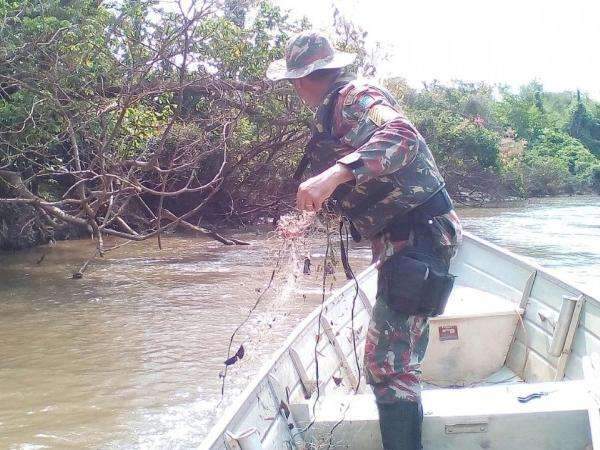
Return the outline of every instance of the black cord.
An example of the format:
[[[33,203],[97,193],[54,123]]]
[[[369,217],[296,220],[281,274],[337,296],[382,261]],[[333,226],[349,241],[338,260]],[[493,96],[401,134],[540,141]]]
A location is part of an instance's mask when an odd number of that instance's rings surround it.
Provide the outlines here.
[[[326,280],[328,271],[326,267],[331,249],[330,230],[330,223],[328,219],[326,221],[326,246],[323,265],[322,290],[322,296],[320,309],[317,322],[318,322],[317,337],[314,349],[316,386],[317,394],[315,401],[313,404],[313,418],[311,422],[304,431],[308,431],[316,421],[316,406],[320,397],[319,362],[319,357],[318,346],[321,339],[322,325],[321,325],[324,309],[326,286]]]
[[[276,261],[275,268],[272,270],[270,278],[267,285],[257,298],[255,302],[242,322],[239,324],[230,337],[228,346],[226,362],[231,356],[231,348],[235,337],[239,331],[247,322],[251,316],[258,306],[264,296],[269,289],[272,285],[276,272],[279,267],[280,262],[281,258],[281,250]],[[216,408],[220,406],[224,398],[224,393],[227,374],[228,369],[228,365],[226,363],[222,378],[221,394],[221,398],[216,406]]]
[[[359,283],[350,265],[347,251],[349,248],[349,235],[347,227],[341,222],[340,225],[340,239],[341,249],[345,254],[341,255],[342,262],[345,260],[344,267],[347,277],[350,275],[350,279],[353,279],[355,284],[355,292],[352,300],[351,313],[351,328],[353,344],[353,348],[357,370],[358,381],[354,391],[356,395],[359,390],[362,377],[357,348],[355,326],[354,327],[356,301],[359,293]],[[345,420],[345,416],[350,406],[350,400],[341,418],[331,429],[327,448],[330,449],[333,442],[333,434],[336,428]],[[342,237],[342,227],[346,235]],[[343,242],[344,237],[346,241],[345,249]]]
[[[325,221],[326,231],[326,245],[323,264],[322,291],[322,296],[319,314],[317,320],[317,336],[314,349],[316,388],[317,394],[312,409],[312,419],[309,424],[292,435],[292,439],[298,435],[307,432],[314,424],[316,420],[316,408],[320,395],[319,364],[319,357],[318,346],[321,339],[322,328],[321,323],[324,310],[326,287],[327,271],[326,267],[331,250],[330,229],[330,224],[328,216]]]

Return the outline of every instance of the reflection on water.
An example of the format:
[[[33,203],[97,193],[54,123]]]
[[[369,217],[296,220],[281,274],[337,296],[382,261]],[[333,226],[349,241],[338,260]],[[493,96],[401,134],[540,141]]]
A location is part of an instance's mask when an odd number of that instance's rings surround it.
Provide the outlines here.
[[[226,247],[212,241],[186,237],[166,237],[164,251],[159,251],[153,243],[134,243],[120,248],[90,266],[83,279],[75,281],[69,277],[94,250],[90,242],[61,242],[50,248],[39,248],[13,255],[0,254],[0,448],[187,448],[197,446],[222,410],[215,408],[220,398],[220,376],[229,335],[244,317],[269,278],[279,243],[255,233],[242,233],[239,238],[252,241],[252,247]],[[485,238],[535,259],[600,295],[600,209],[598,198],[578,197],[545,200],[511,208],[461,211],[466,228]],[[320,302],[320,274],[316,271],[324,243],[315,242],[312,246],[314,275],[301,278],[292,299],[285,296],[285,280],[277,279],[274,293],[259,307],[242,334],[248,354],[229,374],[224,407],[238,395],[258,368],[283,341],[292,328]],[[357,269],[368,264],[368,249],[354,250],[353,264]]]

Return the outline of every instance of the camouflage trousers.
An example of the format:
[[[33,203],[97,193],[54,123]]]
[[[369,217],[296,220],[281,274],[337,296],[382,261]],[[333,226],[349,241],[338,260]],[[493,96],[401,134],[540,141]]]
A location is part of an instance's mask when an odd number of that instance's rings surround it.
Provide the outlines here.
[[[366,338],[364,367],[367,382],[372,386],[378,403],[393,403],[399,400],[420,401],[421,388],[420,383],[421,373],[420,366],[428,344],[429,334],[428,318],[424,316],[404,314],[396,311],[390,307],[384,293],[379,290]],[[416,232],[412,233],[409,240],[397,240],[389,233],[382,233],[371,242],[375,264],[379,267],[393,254],[409,247],[417,247],[423,250],[437,255],[448,265],[462,239],[462,228],[456,212],[452,211],[444,215],[436,217],[427,225],[419,226]]]
[[[419,316],[410,316],[393,311],[384,299],[377,298],[367,333],[365,351],[365,370],[367,382],[372,385],[378,403],[393,403],[399,400],[419,401],[421,389],[420,382],[420,364],[426,350],[428,342],[428,322],[427,317]]]

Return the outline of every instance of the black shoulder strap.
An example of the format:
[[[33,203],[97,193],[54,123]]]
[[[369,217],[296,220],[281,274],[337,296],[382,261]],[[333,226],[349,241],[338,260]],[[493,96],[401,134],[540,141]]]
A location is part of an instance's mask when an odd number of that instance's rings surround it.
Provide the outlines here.
[[[295,181],[299,181],[308,167],[310,163],[310,157],[308,149],[306,149],[293,175],[293,178]]]

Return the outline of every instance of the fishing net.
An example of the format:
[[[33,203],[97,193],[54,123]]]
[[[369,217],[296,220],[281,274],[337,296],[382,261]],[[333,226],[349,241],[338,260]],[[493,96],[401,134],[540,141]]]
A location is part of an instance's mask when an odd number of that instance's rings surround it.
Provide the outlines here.
[[[316,415],[316,408],[320,395],[318,342],[321,335],[321,317],[326,296],[333,290],[337,263],[334,248],[331,243],[335,235],[342,239],[341,231],[331,224],[339,224],[339,220],[333,215],[303,212],[305,213],[291,213],[280,218],[275,230],[268,239],[275,242],[273,254],[268,258],[274,262],[266,286],[256,290],[257,298],[247,315],[231,336],[224,370],[221,374],[222,380],[222,402],[227,377],[242,378],[249,381],[252,375],[251,371],[245,371],[243,367],[249,365],[264,339],[272,340],[275,325],[286,321],[287,312],[283,305],[298,300],[298,290],[309,276],[321,303],[314,352],[316,383],[316,398],[312,407],[313,420],[303,428],[294,430],[292,437],[309,429],[314,423]],[[321,442],[312,442],[310,448],[330,448],[339,444],[334,441],[334,431],[344,421],[350,402],[341,412],[341,418],[330,430],[329,437]],[[356,368],[359,381],[361,376],[354,325],[355,306],[358,289],[358,285],[351,306],[351,326]],[[333,379],[337,386],[342,382],[341,372],[337,382],[335,373]],[[313,259],[317,264],[313,268]],[[355,387],[356,393],[360,384]],[[239,363],[244,358],[244,364]]]
[[[272,249],[268,257],[268,270],[264,274],[265,285],[255,289],[256,299],[245,317],[232,334],[229,344],[224,370],[220,374],[223,379],[222,394],[224,394],[226,377],[234,377],[238,382],[240,377],[249,379],[252,375],[242,368],[259,355],[262,343],[273,339],[273,334],[279,332],[289,332],[289,324],[284,325],[289,319],[289,302],[306,301],[306,294],[300,296],[299,291],[314,291],[315,296],[322,294],[321,280],[324,270],[331,283],[326,291],[332,291],[335,280],[335,270],[336,262],[331,249],[327,246],[328,250],[323,253],[323,248],[331,236],[330,222],[333,218],[329,215],[306,212],[296,212],[281,216],[274,231],[269,234],[267,247]]]

